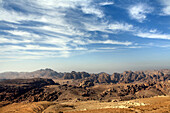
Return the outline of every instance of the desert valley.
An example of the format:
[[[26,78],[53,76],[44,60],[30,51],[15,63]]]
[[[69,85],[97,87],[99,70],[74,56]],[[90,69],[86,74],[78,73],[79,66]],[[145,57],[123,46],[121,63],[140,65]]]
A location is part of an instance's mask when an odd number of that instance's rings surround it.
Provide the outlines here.
[[[134,72],[130,71],[126,71],[122,73],[114,73],[111,75],[103,72],[98,74],[92,74],[85,72],[77,72],[73,71],[70,73],[59,73],[53,70],[49,69],[43,69],[32,72],[9,72],[1,73],[0,76],[1,80],[0,85],[0,111],[3,113],[15,112],[17,113],[24,112],[33,113],[31,112],[40,113],[60,113],[64,112],[73,113],[94,113],[98,113],[131,112],[161,112],[168,113],[170,110],[170,81],[170,70],[167,69],[163,70],[137,71]]]

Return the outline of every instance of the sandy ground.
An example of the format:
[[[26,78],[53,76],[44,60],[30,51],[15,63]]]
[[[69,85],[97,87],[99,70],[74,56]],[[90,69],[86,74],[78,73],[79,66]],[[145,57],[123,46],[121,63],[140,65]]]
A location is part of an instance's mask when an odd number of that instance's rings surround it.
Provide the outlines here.
[[[89,101],[77,101],[79,102],[74,101],[58,103],[59,102],[49,102],[45,101],[41,102],[25,103],[27,102],[17,103],[11,104],[0,108],[0,113],[63,113],[61,112],[68,113],[132,113],[170,113],[170,97],[168,96],[162,96],[158,97],[148,98],[132,100],[128,101],[113,102],[109,102]]]

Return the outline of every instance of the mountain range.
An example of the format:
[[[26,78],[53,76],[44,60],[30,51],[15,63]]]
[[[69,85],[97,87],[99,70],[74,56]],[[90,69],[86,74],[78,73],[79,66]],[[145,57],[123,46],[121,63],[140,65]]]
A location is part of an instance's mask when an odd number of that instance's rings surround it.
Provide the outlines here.
[[[13,105],[13,103],[24,103],[45,101],[62,103],[63,102],[79,102],[91,100],[95,101],[104,102],[116,102],[144,98],[148,98],[156,96],[170,96],[170,70],[168,69],[161,70],[139,71],[126,71],[122,73],[114,73],[111,75],[103,72],[97,74],[93,74],[85,72],[77,72],[73,71],[70,73],[60,73],[55,71],[51,69],[42,69],[32,72],[10,72],[0,73],[0,79],[1,77],[0,86],[0,108],[4,106]]]
[[[125,71],[122,73],[113,73],[112,75],[102,72],[103,73],[93,74],[85,72],[77,72],[73,71],[70,73],[66,73],[57,72],[51,69],[47,69],[49,68],[45,69],[41,69],[33,72],[8,72],[0,73],[0,79],[21,79],[40,78],[56,79],[71,80],[77,80],[81,81],[85,80],[94,82],[95,83],[129,83],[142,82],[155,81],[153,82],[168,81],[170,78],[170,69],[155,70],[141,71],[134,71],[136,72],[130,71]]]

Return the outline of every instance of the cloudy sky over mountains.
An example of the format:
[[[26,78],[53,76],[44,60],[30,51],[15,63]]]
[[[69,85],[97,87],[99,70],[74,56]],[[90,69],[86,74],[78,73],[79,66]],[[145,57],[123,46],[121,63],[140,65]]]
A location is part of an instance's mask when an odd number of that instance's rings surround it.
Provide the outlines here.
[[[81,71],[83,70],[92,72],[105,71],[109,72],[126,70],[127,69],[164,68],[170,67],[169,63],[170,51],[170,0],[0,0],[0,62],[2,66],[0,71],[9,70],[16,70],[20,71],[25,70],[33,70],[37,68],[49,67],[61,71],[68,71],[73,70]]]

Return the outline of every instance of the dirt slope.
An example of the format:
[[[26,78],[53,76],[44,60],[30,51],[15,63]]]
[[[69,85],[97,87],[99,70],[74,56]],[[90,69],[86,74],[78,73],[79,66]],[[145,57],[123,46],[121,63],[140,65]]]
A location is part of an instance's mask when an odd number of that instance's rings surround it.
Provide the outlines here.
[[[161,97],[156,97],[141,99],[132,100],[128,101],[116,102],[109,102],[89,101],[83,102],[79,101],[79,102],[72,101],[60,103],[56,102],[49,102],[45,101],[39,102],[27,103],[21,102],[23,103],[14,103],[1,108],[0,107],[0,112],[3,113],[13,113],[11,112],[20,113],[63,113],[61,112],[68,113],[121,113],[119,112],[124,113],[169,113],[170,109],[170,97],[168,96],[165,96]]]

